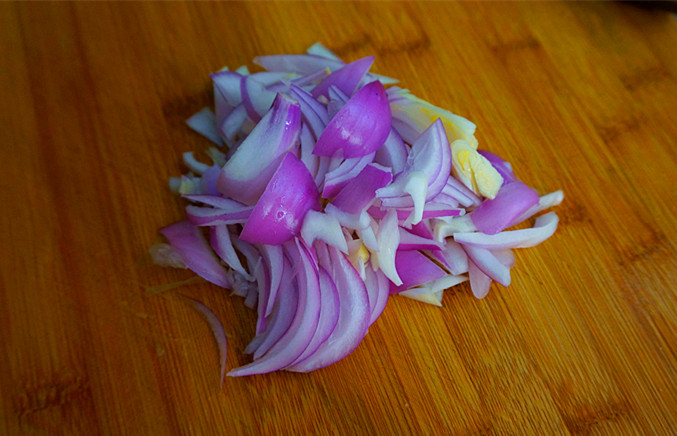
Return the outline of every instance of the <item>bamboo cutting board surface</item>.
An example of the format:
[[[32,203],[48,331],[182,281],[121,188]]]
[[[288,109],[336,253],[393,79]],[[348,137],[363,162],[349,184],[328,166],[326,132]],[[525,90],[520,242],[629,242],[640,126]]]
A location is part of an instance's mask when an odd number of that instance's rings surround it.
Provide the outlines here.
[[[2,159],[0,232],[0,434],[153,434],[668,434],[677,432],[676,342],[677,220],[677,20],[667,12],[641,10],[622,3],[141,3],[1,3],[0,8],[0,155]],[[248,362],[242,350],[253,335],[255,316],[239,299],[203,282],[148,296],[148,288],[187,279],[190,272],[154,267],[144,252],[158,237],[157,229],[181,218],[183,203],[168,192],[166,178],[181,174],[180,152],[207,149],[208,143],[186,127],[183,120],[211,102],[208,74],[225,65],[235,68],[260,54],[297,53],[320,40],[348,61],[375,54],[375,71],[401,79],[401,86],[476,123],[480,146],[506,157],[524,181],[544,193],[562,189],[566,200],[556,210],[562,221],[555,236],[540,246],[519,251],[510,288],[495,285],[486,299],[474,300],[466,283],[446,292],[442,309],[395,296],[358,349],[343,362],[307,375],[282,372],[218,382],[218,352],[207,324],[178,294],[203,300],[222,319],[229,338],[228,370]]]

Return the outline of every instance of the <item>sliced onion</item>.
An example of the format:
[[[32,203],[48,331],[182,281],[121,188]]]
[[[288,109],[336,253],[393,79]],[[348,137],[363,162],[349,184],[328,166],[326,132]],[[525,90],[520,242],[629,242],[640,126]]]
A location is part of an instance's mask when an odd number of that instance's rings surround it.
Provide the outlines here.
[[[266,330],[255,337],[245,349],[245,353],[249,354],[253,354],[254,360],[258,360],[263,355],[286,333],[290,326],[296,314],[298,301],[298,290],[292,281],[292,273],[291,268],[287,263],[278,295],[280,297],[275,301]]]
[[[433,250],[441,248],[443,245],[439,242],[432,239],[425,238],[415,234],[401,227],[399,228],[400,234],[400,241],[398,249],[403,251],[420,250],[430,249]]]
[[[335,86],[347,95],[352,95],[356,88],[368,71],[374,61],[374,56],[369,56],[345,65],[332,73],[328,76],[312,90],[312,95],[315,99],[321,96],[329,97],[328,90],[330,86]]]
[[[285,369],[297,372],[307,372],[325,367],[342,359],[352,352],[359,345],[367,331],[370,319],[370,311],[367,292],[364,283],[357,272],[342,253],[332,247],[328,247],[328,256],[318,253],[319,265],[328,271],[336,286],[339,293],[339,317],[335,328],[327,340],[311,355],[303,361]]]
[[[390,292],[389,291],[390,283],[386,276],[380,270],[376,271],[370,267],[366,267],[364,281],[368,295],[370,310],[370,317],[369,324],[370,326],[379,318],[386,306]]]
[[[320,210],[319,194],[311,175],[301,161],[294,154],[288,153],[273,176],[258,202],[254,208],[240,235],[240,239],[248,242],[272,245],[278,245],[290,240],[299,233],[306,213],[311,209]]]
[[[471,261],[485,274],[495,281],[506,287],[509,286],[511,279],[509,268],[498,260],[499,259],[490,251],[486,249],[469,246],[465,246],[463,247]]]
[[[227,341],[225,331],[216,314],[203,303],[188,297],[185,297],[197,311],[199,311],[208,323],[218,346],[220,358],[220,385],[223,385],[226,364],[227,350]]]
[[[484,201],[479,207],[470,214],[472,220],[479,231],[489,235],[493,235],[507,228],[514,220],[518,218],[533,206],[538,203],[539,199],[537,192],[520,181],[515,181],[502,186],[494,199]]]
[[[232,285],[225,269],[220,263],[200,230],[186,221],[181,221],[159,230],[167,239],[172,248],[179,254],[185,266],[206,280],[217,285],[228,289]]]
[[[345,185],[333,201],[334,206],[347,213],[355,214],[360,213],[374,200],[376,191],[385,186],[392,180],[392,175],[387,169],[374,165],[367,165],[359,174]]]
[[[265,84],[251,78],[254,76],[242,76],[240,83],[242,102],[249,117],[251,119],[255,122],[259,122],[261,118],[270,108],[273,102],[276,97],[276,93],[266,90]]]
[[[301,237],[308,245],[312,246],[315,240],[320,240],[336,248],[344,253],[348,254],[348,247],[341,229],[341,225],[336,217],[325,213],[318,212],[310,209],[305,216],[301,230]]]
[[[392,172],[395,176],[404,170],[409,152],[409,150],[400,136],[395,129],[392,128],[382,147],[377,150],[373,161],[387,167],[392,168]]]
[[[529,209],[523,214],[517,218],[511,223],[509,227],[520,223],[538,213],[544,210],[554,206],[558,205],[562,202],[564,197],[563,192],[560,190],[545,195],[539,198],[538,204],[533,206]]]
[[[508,231],[504,230],[562,201],[561,191],[541,197],[517,179],[510,164],[491,152],[477,150],[474,124],[395,87],[386,90],[382,84],[392,80],[369,73],[373,56],[346,64],[326,47],[315,43],[305,55],[264,56],[255,60],[270,70],[250,75],[247,67],[213,73],[215,110],[204,109],[187,121],[190,126],[219,145],[225,143],[229,150],[208,149],[213,165],[199,162],[191,152],[184,153],[184,163],[191,172],[170,180],[170,188],[192,202],[185,208],[188,220],[162,229],[170,244],[153,250],[154,258],[162,264],[190,268],[204,278],[245,298],[244,305],[257,309],[256,335],[244,351],[254,354],[252,363],[231,371],[230,376],[253,375],[282,369],[305,372],[324,367],[347,356],[361,342],[369,327],[383,311],[391,292],[440,306],[444,289],[469,279],[473,293],[480,299],[487,294],[494,280],[507,287],[515,260],[512,248],[532,246],[551,236],[558,224],[557,215],[550,213],[537,218],[533,229]],[[223,338],[221,373],[225,367],[225,333],[213,327]],[[211,226],[209,244],[197,226]],[[199,308],[207,318],[210,311]]]
[[[298,100],[304,120],[306,121],[312,132],[314,137],[318,138],[324,130],[329,122],[329,118],[326,107],[321,104],[308,92],[294,85],[290,85],[290,91],[291,95]]]
[[[268,183],[284,154],[292,147],[297,145],[300,132],[300,109],[298,104],[279,94],[274,103],[272,108],[263,118],[231,157],[223,168],[218,181],[218,189],[226,196],[246,204],[252,204],[256,202]]]
[[[316,181],[317,185],[317,176],[319,169],[319,163],[320,157],[313,155],[312,152],[315,144],[315,140],[312,135],[306,123],[303,123],[300,138],[301,147],[300,148],[300,158]]]
[[[378,252],[375,258],[379,267],[383,272],[396,286],[400,286],[403,282],[399,275],[396,265],[396,255],[400,240],[400,236],[397,217],[395,210],[389,210],[386,214],[379,226],[376,238],[378,245]]]
[[[401,280],[401,284],[397,285],[391,285],[390,294],[398,293],[411,287],[444,277],[446,273],[426,256],[417,251],[409,251],[399,250],[395,257],[395,264]]]
[[[230,233],[227,225],[212,226],[210,232],[210,244],[215,253],[232,269],[238,272],[248,280],[252,281],[253,277],[244,269],[236,252],[233,246]]]
[[[340,303],[339,294],[336,285],[330,275],[324,268],[320,267],[319,271],[321,303],[320,315],[318,325],[314,335],[307,348],[295,361],[292,365],[302,362],[316,351],[330,336],[333,332],[338,322],[340,307]]]
[[[391,119],[390,110],[384,88],[380,82],[376,81],[369,84],[360,89],[340,110],[327,126],[318,139],[315,147],[314,154],[322,156],[331,156],[340,151],[344,158],[362,157],[376,151],[385,141],[391,128]]]
[[[410,151],[404,171],[397,176],[391,185],[377,191],[377,196],[383,198],[409,196],[411,200],[408,204],[398,204],[398,206],[414,206],[413,224],[420,222],[423,217],[423,210],[425,206],[425,202],[432,199],[442,191],[450,177],[451,165],[451,153],[442,122],[438,119],[416,139]]]
[[[233,211],[229,211],[222,209],[207,207],[201,207],[190,205],[186,207],[186,215],[188,220],[192,225],[199,226],[208,226],[243,223],[251,216],[253,209],[252,207],[246,206],[241,209]]]
[[[268,292],[267,290],[268,296],[265,311],[265,317],[269,316],[277,297],[283,273],[284,263],[284,254],[281,246],[271,245],[262,245],[260,248],[265,264],[269,273]]]
[[[481,299],[485,297],[488,293],[490,289],[492,281],[491,278],[484,273],[473,262],[469,262],[469,279],[471,287],[473,294],[476,298]]]
[[[223,141],[216,127],[216,121],[214,112],[209,107],[205,107],[187,120],[186,122],[190,128],[191,128],[219,146],[223,145]]]
[[[217,188],[217,183],[221,170],[222,169],[216,164],[206,169],[201,178],[201,194],[213,196],[216,196],[220,194]]]
[[[423,219],[460,216],[464,213],[463,209],[441,205],[429,201],[424,207],[421,217]],[[415,214],[415,209],[410,207],[403,207],[396,209],[398,220],[402,221],[409,220],[413,221],[413,217]],[[381,208],[374,206],[369,208],[369,214],[376,218],[383,218],[389,209],[390,208]],[[389,203],[391,202],[384,201],[384,203]],[[418,221],[416,224],[420,223],[422,221]]]
[[[558,222],[558,217],[554,212],[550,212],[537,218],[533,228],[520,230],[506,231],[493,235],[488,235],[481,233],[454,233],[454,240],[464,245],[492,250],[510,248],[522,248],[535,246],[547,239],[555,232]]]
[[[467,256],[461,245],[451,240],[446,242],[445,249],[442,250],[442,255],[445,261],[446,266],[448,267],[451,274],[456,275],[462,274],[468,272],[468,261]]]
[[[242,101],[240,82],[242,75],[236,72],[224,70],[210,75],[213,82],[216,92],[224,98],[225,102],[232,107],[239,105]]]
[[[337,168],[329,172],[325,175],[325,179],[323,187],[322,197],[327,198],[332,198],[336,196],[343,187],[344,187],[352,180],[369,164],[374,160],[374,153],[358,158],[345,159]]]
[[[242,376],[266,373],[285,368],[297,359],[308,346],[312,339],[317,328],[320,312],[320,296],[319,273],[311,258],[297,238],[293,244],[288,245],[299,262],[296,279],[299,292],[296,315],[288,329],[265,355],[249,364],[235,369],[229,372],[228,376]]]

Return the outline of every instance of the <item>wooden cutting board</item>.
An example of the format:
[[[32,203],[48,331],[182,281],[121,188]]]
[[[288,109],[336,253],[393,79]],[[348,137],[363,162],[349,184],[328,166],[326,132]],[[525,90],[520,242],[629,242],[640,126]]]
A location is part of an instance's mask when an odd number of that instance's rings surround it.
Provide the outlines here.
[[[0,232],[0,434],[205,434],[665,434],[677,432],[676,332],[677,228],[677,20],[667,12],[642,10],[623,3],[141,3],[0,3],[0,155],[2,159]],[[443,309],[395,296],[358,349],[343,362],[307,375],[282,372],[219,382],[217,350],[207,324],[178,294],[201,299],[221,317],[229,338],[228,369],[248,362],[243,350],[254,331],[254,314],[221,289],[200,282],[150,297],[148,288],[189,278],[190,272],[154,267],[144,252],[158,237],[157,229],[181,218],[183,203],[167,190],[167,177],[181,174],[180,152],[207,149],[208,143],[186,127],[183,120],[211,102],[208,74],[225,65],[234,68],[261,54],[298,53],[320,40],[348,61],[375,54],[375,72],[399,78],[412,92],[477,123],[480,145],[507,158],[524,181],[544,193],[562,189],[567,199],[556,210],[562,222],[555,236],[537,248],[519,250],[510,288],[494,287],[487,299],[475,300],[466,283],[445,293]]]

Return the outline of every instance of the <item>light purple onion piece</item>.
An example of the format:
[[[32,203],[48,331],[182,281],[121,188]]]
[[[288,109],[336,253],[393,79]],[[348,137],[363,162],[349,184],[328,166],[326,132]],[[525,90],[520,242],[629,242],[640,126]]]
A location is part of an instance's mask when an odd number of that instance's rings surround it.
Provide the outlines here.
[[[304,120],[310,128],[315,138],[318,138],[324,130],[329,122],[329,118],[326,107],[313,98],[311,94],[304,90],[294,85],[290,85],[290,93],[299,103],[302,115]]]
[[[322,156],[333,156],[340,149],[344,158],[361,157],[373,153],[385,142],[391,127],[391,115],[384,88],[380,82],[376,81],[369,84],[360,89],[340,110],[327,126],[318,139],[315,147],[314,154]]]
[[[512,268],[514,265],[516,260],[513,251],[510,249],[501,249],[497,250],[491,250],[492,254],[504,265],[509,268]]]
[[[328,92],[330,101],[334,100],[340,102],[341,106],[347,102],[348,101],[350,97],[340,89],[335,86],[331,85],[333,86],[330,86]]]
[[[422,215],[422,219],[459,216],[463,214],[465,210],[444,205],[439,205],[429,201],[424,207]],[[383,204],[389,206],[386,208],[373,206],[369,208],[369,214],[375,218],[382,219],[389,209],[397,206],[391,206],[390,199],[384,199]],[[410,218],[414,212],[414,208],[408,207],[403,207],[396,209],[398,220],[404,221]]]
[[[389,293],[390,283],[387,277],[379,270],[375,272],[370,265],[365,268],[365,283],[368,294],[370,309],[370,317],[369,324],[370,326],[379,318],[386,306],[390,292]]]
[[[258,290],[254,287],[250,287],[247,291],[244,302],[245,307],[246,307],[250,309],[254,309],[257,304],[258,298]]]
[[[205,195],[216,196],[221,195],[217,188],[217,183],[219,175],[220,175],[221,169],[218,165],[212,165],[202,174],[201,181],[201,193]]]
[[[247,264],[247,269],[252,275],[258,266],[263,260],[261,254],[257,248],[253,245],[237,237],[233,237],[231,241],[236,249],[245,257]]]
[[[247,279],[251,281],[253,278],[243,267],[237,254],[233,246],[230,233],[227,225],[219,225],[210,227],[210,244],[215,253],[225,262],[227,266],[241,274]]]
[[[316,185],[320,191],[323,190],[324,180],[325,176],[330,169],[332,163],[335,159],[328,157],[320,156],[316,156],[318,164],[318,168],[314,178]]]
[[[257,82],[266,87],[268,87],[280,82],[280,81],[288,77],[288,73],[284,72],[275,72],[265,71],[252,74],[247,76],[250,79]]]
[[[403,171],[406,165],[409,149],[395,129],[391,129],[388,136],[385,141],[384,145],[377,150],[373,161],[391,169],[394,176]]]
[[[446,194],[455,199],[462,205],[466,207],[478,206],[481,202],[481,199],[473,192],[467,188],[464,184],[454,177],[449,177],[446,186],[443,188],[442,193]]]
[[[330,97],[328,91],[330,86],[335,86],[347,95],[352,95],[356,88],[368,71],[374,61],[374,56],[369,56],[343,66],[329,75],[312,90],[312,96],[317,99],[320,96]]]
[[[303,361],[285,369],[297,372],[307,372],[328,366],[342,359],[352,352],[361,342],[367,331],[370,319],[370,311],[368,297],[365,285],[358,273],[343,254],[332,247],[327,247],[328,255],[318,252],[318,258],[320,266],[326,269],[336,285],[339,295],[339,317],[335,328],[327,340],[311,355]]]
[[[440,118],[433,123],[417,138],[409,152],[405,169],[396,177],[392,184],[377,191],[377,197],[384,199],[384,206],[388,204],[385,199],[395,197],[407,202],[405,203],[398,203],[397,206],[414,206],[414,216],[412,220],[413,224],[420,222],[426,201],[432,200],[442,191],[450,177],[451,165],[451,152],[445,131],[442,123]]]
[[[328,91],[329,95],[329,100],[327,104],[327,109],[330,119],[333,119],[336,115],[349,99],[341,90],[334,86],[330,86]]]
[[[252,207],[237,201],[217,195],[210,195],[189,194],[185,195],[182,195],[182,197],[191,201],[191,202],[204,204],[219,209],[224,212],[231,213],[241,211]]]
[[[463,246],[471,262],[475,264],[479,269],[493,280],[504,286],[509,286],[511,279],[509,268],[499,261],[499,259],[490,251],[486,249],[468,246]]]
[[[400,234],[400,242],[398,247],[398,251],[425,250],[432,250],[439,249],[444,245],[437,241],[436,241],[431,238],[425,238],[410,232],[400,226],[399,230]]]
[[[445,262],[450,271],[454,276],[468,272],[468,259],[466,254],[461,245],[451,240],[446,242],[446,247],[442,250],[442,254],[446,262]]]
[[[523,214],[533,206],[538,203],[539,197],[536,191],[519,181],[515,181],[504,185],[500,188],[495,198],[486,200],[476,209],[470,215],[472,220],[478,230],[488,235],[493,235],[498,233],[508,227],[512,222]]]
[[[251,216],[253,209],[252,207],[248,206],[236,211],[229,211],[221,209],[208,207],[197,207],[199,206],[188,205],[185,209],[188,222],[195,226],[208,226],[243,223]]]
[[[230,288],[231,283],[228,277],[226,269],[222,266],[206,240],[200,229],[192,225],[186,221],[181,221],[160,229],[160,231],[167,239],[172,248],[180,255],[181,259],[186,266],[201,277],[208,281],[224,288]]]
[[[267,271],[269,272],[268,291],[267,290],[268,296],[265,311],[265,317],[269,316],[277,297],[283,273],[284,263],[284,256],[282,247],[278,245],[264,245],[259,246],[262,254],[264,263],[267,267]]]
[[[533,228],[509,231],[505,231],[494,235],[487,235],[479,232],[467,233],[455,233],[453,237],[455,241],[465,245],[492,250],[510,248],[523,248],[535,246],[550,237],[556,230],[558,223],[558,217],[554,212],[550,212],[537,218]]]
[[[241,92],[240,81],[243,76],[236,72],[226,70],[217,72],[210,75],[214,85],[215,91],[232,107],[239,105],[242,101],[242,96]]]
[[[229,372],[228,376],[242,376],[272,372],[286,367],[296,360],[308,346],[312,339],[317,328],[320,312],[320,297],[319,274],[317,267],[302,246],[297,238],[294,242],[286,245],[287,249],[298,252],[295,256],[299,261],[296,278],[299,294],[296,314],[291,324],[285,333],[262,357],[247,365],[235,369]]]
[[[200,312],[208,323],[218,346],[220,359],[220,385],[223,384],[226,365],[227,349],[227,341],[225,331],[220,321],[214,312],[201,302],[188,297],[185,297],[198,312]]]
[[[298,357],[292,365],[303,361],[310,356],[327,340],[334,330],[338,322],[340,306],[339,294],[336,285],[329,274],[324,268],[320,267],[319,270],[321,307],[319,320],[317,328],[313,337],[305,351]]]
[[[395,115],[392,120],[392,126],[402,138],[406,143],[411,144],[419,137],[422,132],[415,124],[405,121]]]
[[[234,153],[223,168],[218,181],[218,189],[226,196],[246,204],[252,204],[256,202],[264,190],[281,159],[288,150],[297,145],[301,127],[299,106],[290,99],[279,93],[272,108],[256,126]]]
[[[261,120],[262,116],[269,110],[276,97],[276,93],[266,90],[265,85],[256,80],[252,80],[252,76],[243,76],[240,82],[242,102],[250,119],[257,123]]]
[[[273,176],[258,202],[254,208],[240,235],[240,239],[248,242],[272,245],[278,245],[290,240],[299,233],[306,213],[311,209],[320,210],[319,194],[311,175],[301,161],[291,153],[288,153]]]
[[[376,191],[385,186],[392,180],[392,175],[387,169],[378,167],[374,165],[367,165],[358,175],[347,183],[341,190],[333,201],[333,205],[338,208],[347,213],[358,214],[374,200]]]
[[[285,270],[278,295],[280,297],[276,300],[265,331],[255,337],[245,350],[246,354],[253,354],[254,360],[258,360],[262,356],[287,332],[296,314],[298,301],[298,290],[292,281],[292,276],[291,267],[286,261]]]
[[[490,277],[483,273],[473,262],[469,262],[469,269],[468,271],[470,284],[473,294],[476,298],[481,299],[485,297],[488,293],[490,289],[492,281]]]
[[[373,161],[374,153],[358,158],[345,159],[337,168],[329,172],[325,176],[325,180],[323,185],[322,198],[332,198],[334,197],[369,164]]]
[[[259,334],[266,330],[267,323],[267,319],[265,315],[265,312],[270,296],[269,292],[270,288],[270,272],[266,263],[262,257],[253,274],[257,285],[257,313],[256,334]]]
[[[223,120],[223,122],[217,126],[220,133],[225,139],[229,146],[232,147],[236,137],[237,137],[247,119],[247,113],[242,102],[240,104],[234,107]]]
[[[390,293],[395,294],[407,289],[446,276],[445,270],[443,270],[427,257],[418,251],[408,251],[398,250],[395,259],[395,264],[402,282],[400,286],[391,283]]]
[[[315,140],[312,135],[306,123],[303,122],[300,137],[300,141],[301,145],[300,150],[300,158],[308,169],[311,175],[315,178],[319,169],[319,161],[320,157],[313,155],[312,152],[315,144]]]
[[[558,205],[562,202],[564,197],[562,192],[563,191],[559,190],[540,197],[538,203],[530,208],[523,214],[514,220],[509,226],[510,227],[520,223],[538,213],[544,210],[554,206]]]
[[[216,127],[216,121],[214,112],[208,107],[206,107],[186,120],[186,122],[191,129],[202,135],[214,143],[219,146],[223,146],[223,141]]]
[[[221,128],[225,120],[230,114],[233,111],[234,107],[230,105],[226,99],[217,88],[215,85],[214,87],[213,95],[214,99],[214,127],[221,142],[223,145],[223,132]]]
[[[409,232],[420,237],[428,239],[434,239],[431,231],[428,225],[428,221],[421,221],[420,223],[411,226],[411,229],[409,229]]]

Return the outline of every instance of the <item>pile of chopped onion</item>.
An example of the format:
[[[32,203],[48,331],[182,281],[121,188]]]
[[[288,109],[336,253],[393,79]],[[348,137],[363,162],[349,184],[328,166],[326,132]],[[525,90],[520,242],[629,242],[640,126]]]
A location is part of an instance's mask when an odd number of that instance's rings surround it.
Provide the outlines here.
[[[510,164],[491,152],[478,150],[474,123],[423,101],[393,84],[395,80],[368,72],[375,58],[369,57],[347,64],[323,46],[315,43],[304,55],[260,56],[253,61],[268,71],[250,74],[245,66],[235,71],[224,69],[213,74],[215,109],[205,108],[188,120],[189,126],[218,145],[208,150],[212,165],[200,162],[189,152],[183,156],[190,173],[170,180],[170,187],[190,203],[186,208],[187,219],[160,230],[170,243],[152,249],[156,262],[169,266],[185,266],[207,280],[244,298],[244,303],[259,313],[255,336],[244,352],[254,355],[251,363],[228,372],[232,377],[282,370],[307,372],[338,362],[354,350],[383,311],[390,295],[397,294],[440,306],[444,290],[468,280],[477,299],[486,296],[493,281],[508,287],[515,258],[511,249],[534,246],[553,234],[559,221],[554,212],[538,215],[532,228],[505,230],[562,201],[561,190],[541,197],[517,178]],[[194,303],[211,324],[222,354],[222,374],[225,367],[225,334],[215,315],[200,303]]]

